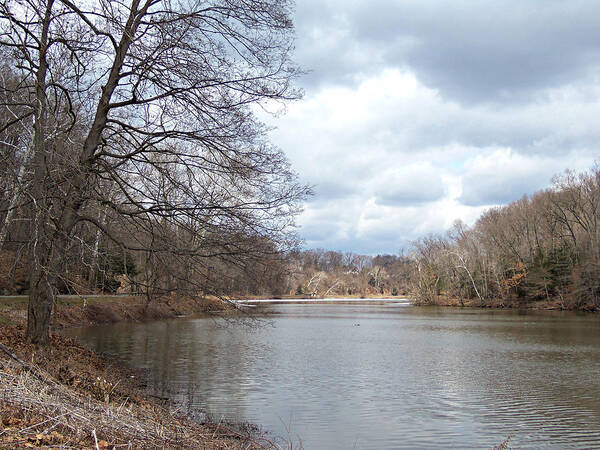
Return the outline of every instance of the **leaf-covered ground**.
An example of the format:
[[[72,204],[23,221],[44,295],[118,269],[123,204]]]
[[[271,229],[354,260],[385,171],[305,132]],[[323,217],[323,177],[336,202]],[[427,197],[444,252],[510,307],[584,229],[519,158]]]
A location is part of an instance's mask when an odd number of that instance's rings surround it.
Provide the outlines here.
[[[143,394],[143,374],[121,366],[117,363],[83,348],[72,339],[53,334],[50,347],[40,348],[25,342],[23,327],[0,327],[0,448],[34,447],[63,448],[279,448],[272,442],[222,424],[198,424],[185,417],[178,417],[166,406]]]

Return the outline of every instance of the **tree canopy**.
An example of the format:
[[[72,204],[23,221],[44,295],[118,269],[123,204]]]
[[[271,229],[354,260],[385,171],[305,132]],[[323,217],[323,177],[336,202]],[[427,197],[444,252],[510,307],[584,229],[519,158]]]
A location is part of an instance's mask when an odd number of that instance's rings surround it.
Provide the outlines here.
[[[154,276],[171,266],[178,288],[215,290],[211,264],[216,259],[241,266],[259,255],[274,254],[294,245],[293,219],[309,189],[298,182],[283,153],[268,142],[266,128],[254,116],[253,107],[267,101],[287,101],[300,97],[290,82],[299,72],[291,60],[293,25],[290,18],[291,2],[275,0],[230,1],[226,0],[150,0],[73,2],[68,0],[5,0],[0,3],[0,45],[4,61],[0,103],[3,163],[8,169],[2,181],[5,187],[3,232],[7,230],[17,211],[26,219],[30,266],[28,337],[32,342],[47,343],[51,308],[64,271],[65,257],[75,245],[90,254],[93,265],[101,239],[122,251],[144,253],[147,262],[155,261]]]

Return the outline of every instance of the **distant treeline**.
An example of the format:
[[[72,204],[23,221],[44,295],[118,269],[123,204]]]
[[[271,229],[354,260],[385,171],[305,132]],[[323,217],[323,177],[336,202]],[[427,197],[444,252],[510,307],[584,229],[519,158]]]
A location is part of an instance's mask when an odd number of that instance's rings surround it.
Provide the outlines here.
[[[600,306],[600,167],[583,173],[566,172],[555,178],[552,187],[504,206],[488,209],[471,228],[459,221],[446,233],[426,236],[414,242],[405,254],[372,256],[320,249],[279,252],[270,239],[236,235],[236,241],[245,243],[244,254],[215,252],[204,257],[201,270],[191,261],[169,252],[128,251],[91,229],[81,228],[77,239],[72,242],[65,259],[65,270],[57,286],[59,293],[136,293],[154,297],[176,292],[184,295],[209,294],[233,297],[264,296],[338,297],[343,296],[366,297],[375,295],[408,296],[420,304],[465,304],[487,306],[528,305],[537,302],[547,302],[556,307],[568,309],[597,310]],[[16,215],[8,230],[5,248],[0,254],[0,294],[28,293],[29,284],[29,259],[27,249],[29,211],[25,210]],[[120,232],[124,240],[138,240],[137,232],[124,227]],[[204,235],[204,245],[210,249],[210,240]],[[164,234],[176,234],[165,226]]]
[[[388,254],[375,256],[375,257],[348,252],[328,251],[321,249],[293,253],[289,255],[289,272],[287,286],[288,293],[308,297],[349,296],[366,297],[376,295],[394,296],[401,295],[407,295],[413,266],[411,259],[403,255],[398,256]]]
[[[101,240],[95,253],[86,252],[89,247],[85,242],[72,247],[65,265],[66,269],[57,288],[60,294],[106,293],[111,294],[121,293],[147,295],[154,297],[176,293],[180,295],[207,294],[234,297],[256,296],[277,297],[290,295],[304,297],[349,296],[360,297],[379,295],[395,296],[407,294],[414,265],[408,256],[380,255],[374,257],[348,252],[344,253],[320,249],[290,252],[279,254],[271,246],[271,254],[268,258],[224,261],[220,258],[207,258],[205,277],[211,280],[210,286],[203,287],[197,283],[190,283],[189,273],[193,270],[177,258],[160,255],[125,251],[107,241]],[[28,294],[29,286],[29,258],[22,246],[10,241],[6,250],[0,252],[0,295]],[[269,243],[261,243],[264,254],[268,253]]]
[[[418,240],[413,246],[411,258],[414,269],[411,276],[411,291],[417,302],[431,304],[450,300],[476,302],[482,305],[497,304],[529,303],[539,301],[548,301],[560,307],[571,309],[597,309],[600,305],[600,168],[579,174],[568,171],[554,179],[552,187],[504,206],[490,209],[470,228],[459,222],[445,235],[431,235]]]

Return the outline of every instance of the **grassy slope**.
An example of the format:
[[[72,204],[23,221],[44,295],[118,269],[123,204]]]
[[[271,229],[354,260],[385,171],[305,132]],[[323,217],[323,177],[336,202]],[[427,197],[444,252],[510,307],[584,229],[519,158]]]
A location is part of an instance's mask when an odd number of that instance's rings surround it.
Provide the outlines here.
[[[89,325],[101,323],[115,323],[121,321],[136,321],[169,318],[177,316],[231,310],[231,306],[215,298],[195,299],[168,297],[147,304],[143,297],[129,296],[86,295],[82,296],[59,296],[51,323],[55,329],[71,326]],[[10,297],[0,297],[0,325],[24,325],[26,321],[28,297],[24,296],[12,296]]]
[[[233,427],[220,424],[198,424],[189,419],[172,414],[167,406],[144,394],[143,374],[121,366],[113,359],[108,359],[84,348],[71,339],[53,333],[50,346],[46,348],[33,346],[25,341],[24,330],[28,298],[22,296],[0,297],[0,440],[0,448],[42,447],[97,448],[120,446],[136,448],[276,448],[274,444]],[[59,298],[53,320],[53,328],[125,320],[140,320],[171,317],[209,311],[224,307],[217,300],[196,301],[171,298],[146,305],[142,297],[85,296]]]
[[[0,448],[32,447],[109,448],[121,446],[131,448],[276,448],[274,444],[243,431],[219,424],[199,424],[171,412],[166,405],[145,395],[143,391],[143,373],[122,367],[112,359],[105,358],[84,348],[71,339],[53,334],[51,346],[42,349],[25,342],[23,327],[4,326],[0,328],[0,405]]]

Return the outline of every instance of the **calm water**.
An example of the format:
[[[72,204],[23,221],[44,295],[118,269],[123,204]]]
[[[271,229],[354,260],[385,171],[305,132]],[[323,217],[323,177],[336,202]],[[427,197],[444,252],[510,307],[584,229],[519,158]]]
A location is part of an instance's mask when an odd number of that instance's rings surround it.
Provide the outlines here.
[[[258,328],[229,325],[208,319],[176,320],[143,324],[123,324],[72,330],[68,331],[97,350],[117,354],[132,365],[150,369],[152,388],[155,394],[173,397],[184,409],[209,412],[214,417],[253,422],[310,449],[375,449],[428,447],[487,448],[497,445],[512,434],[511,445],[522,448],[600,447],[600,316],[568,314],[520,314],[516,312],[424,308],[381,305],[272,305],[261,307],[270,323]]]

